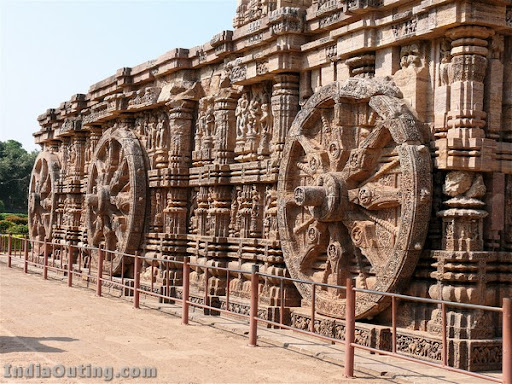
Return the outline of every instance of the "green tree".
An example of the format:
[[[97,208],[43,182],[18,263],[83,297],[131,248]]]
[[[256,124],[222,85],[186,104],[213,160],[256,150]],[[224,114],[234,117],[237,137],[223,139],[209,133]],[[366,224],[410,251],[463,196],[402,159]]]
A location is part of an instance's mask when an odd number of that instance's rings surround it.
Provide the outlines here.
[[[37,151],[27,152],[22,146],[22,144],[14,140],[9,140],[4,142],[0,141],[0,199],[3,203],[5,212],[27,212],[27,206],[28,190],[32,168],[38,153]]]

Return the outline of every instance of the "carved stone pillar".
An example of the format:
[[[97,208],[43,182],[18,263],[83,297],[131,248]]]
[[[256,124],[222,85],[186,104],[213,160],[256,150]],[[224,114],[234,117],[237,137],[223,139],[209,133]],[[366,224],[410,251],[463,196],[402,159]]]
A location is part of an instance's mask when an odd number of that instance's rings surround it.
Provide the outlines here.
[[[271,151],[274,162],[277,165],[284,147],[285,139],[289,129],[299,110],[299,76],[291,74],[279,75],[275,76],[275,83],[273,86],[271,101],[274,120],[273,126],[272,147]]]
[[[488,64],[488,43],[486,39],[492,35],[493,31],[487,28],[478,26],[461,26],[448,31],[447,36],[451,41],[451,61],[446,71],[450,88],[450,109],[446,115],[446,140],[439,140],[436,144],[439,149],[437,161],[439,167],[445,169],[470,169],[476,171],[491,171],[495,168],[494,155],[495,140],[486,139],[485,128],[487,115],[484,110],[484,81]]]
[[[443,224],[443,234],[442,249],[450,251],[481,251],[484,249],[483,234],[483,219],[489,214],[482,208],[486,205],[481,199],[485,196],[486,190],[482,175],[468,172],[454,171],[447,174],[443,190],[444,194],[452,198],[443,203],[449,208],[439,212],[438,216],[442,218]]]
[[[90,163],[91,163],[95,148],[101,136],[101,128],[95,127],[91,127],[93,128],[89,128],[89,135],[86,141],[86,146],[84,156],[85,166],[84,173],[87,174],[88,172]]]
[[[482,200],[487,193],[482,174],[463,171],[452,171],[447,174],[444,182],[443,193],[450,198],[443,203],[448,208],[437,213],[442,220],[443,235],[441,251],[433,251],[432,256],[436,261],[433,266],[437,269],[432,275],[438,282],[429,289],[430,296],[435,299],[474,304],[489,305],[495,305],[495,294],[494,289],[488,287],[489,266],[495,259],[495,254],[484,251],[484,231],[483,227],[484,219],[489,214],[483,209],[485,204]],[[492,314],[479,311],[450,308],[447,316],[449,337],[483,339],[494,337],[494,328],[489,324],[494,324]],[[441,309],[436,309],[432,315],[432,319],[428,325],[428,331],[435,333],[441,333]]]
[[[70,148],[71,152],[70,157],[70,171],[68,176],[70,184],[80,186],[81,179],[84,175],[84,168],[85,158],[84,154],[86,145],[86,137],[82,134],[77,134],[72,138],[72,143]]]
[[[187,233],[186,222],[187,214],[188,196],[186,188],[171,188],[167,194],[166,208],[163,210],[164,214],[164,229],[165,233],[178,235]]]
[[[209,229],[207,223],[208,205],[209,207],[208,198],[208,187],[201,186],[197,195],[197,208],[195,213],[197,221],[197,234],[201,236],[207,236],[209,233]]]
[[[216,163],[221,164],[228,164],[233,162],[236,136],[235,128],[236,122],[235,111],[237,103],[235,98],[228,96],[223,96],[215,99],[215,118],[214,151],[215,153],[214,158]]]
[[[193,112],[196,102],[188,100],[179,100],[177,101],[173,101],[168,104],[169,110],[168,116],[169,120],[169,168],[190,168],[192,146],[192,142],[191,138],[192,134],[192,128]]]
[[[209,232],[210,236],[224,238],[229,237],[229,231],[232,195],[232,191],[231,186],[216,186],[214,187],[210,187],[209,200],[210,200],[208,212],[208,222],[210,230]]]
[[[503,61],[504,49],[504,39],[503,35],[496,34],[492,36],[489,48],[489,53],[487,73],[485,81],[484,106],[487,113],[487,137],[494,139],[499,139],[502,129],[502,111],[503,91],[504,69]]]

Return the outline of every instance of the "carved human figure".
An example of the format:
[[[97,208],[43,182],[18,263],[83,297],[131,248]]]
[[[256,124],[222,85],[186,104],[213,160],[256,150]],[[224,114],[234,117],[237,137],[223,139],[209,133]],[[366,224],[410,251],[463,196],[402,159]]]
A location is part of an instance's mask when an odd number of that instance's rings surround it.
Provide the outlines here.
[[[153,149],[155,148],[156,134],[156,121],[154,116],[150,116],[148,120],[147,126],[148,138],[147,146],[149,150]]]
[[[236,220],[235,233],[239,233],[242,227],[242,222],[243,220],[242,215],[243,211],[242,210],[244,201],[244,197],[243,192],[241,188],[239,188],[237,192],[237,199],[236,197],[238,208],[236,216]]]
[[[256,185],[253,185],[251,192],[251,212],[250,231],[252,236],[256,236],[258,231],[258,222],[260,207],[260,203],[261,197]]]
[[[451,43],[447,40],[442,40],[440,49],[441,57],[440,72],[439,79],[440,85],[449,85],[449,74],[451,58]]]
[[[208,102],[207,105],[206,113],[205,118],[205,127],[206,135],[212,137],[210,136],[214,136],[215,132],[215,122],[214,107],[213,102]]]
[[[159,117],[158,123],[156,127],[156,141],[155,145],[157,149],[159,149],[163,148],[165,140],[165,114],[161,113]]]
[[[259,97],[254,97],[251,101],[248,108],[248,134],[253,135],[258,134],[260,130],[259,128],[260,120],[261,114],[262,116],[261,103]]]
[[[201,99],[199,103],[198,119],[196,124],[195,143],[195,151],[200,151],[202,147],[202,140],[206,133],[206,113],[207,107],[205,99]]]
[[[260,145],[259,143],[258,153],[262,155],[267,155],[270,151],[270,139],[272,136],[272,117],[269,104],[265,102],[261,106],[261,115],[259,121],[259,125],[261,130]]]
[[[244,138],[246,133],[247,121],[248,106],[249,106],[248,98],[246,92],[239,98],[237,106],[235,111],[236,121],[236,139]]]
[[[162,211],[163,211],[161,194],[158,190],[155,194],[155,208],[154,225],[157,226],[162,226],[163,224],[162,215]]]
[[[231,236],[233,236],[238,232],[237,227],[237,223],[239,207],[238,196],[240,189],[238,186],[237,188],[233,189],[232,205],[231,206],[229,230]]]

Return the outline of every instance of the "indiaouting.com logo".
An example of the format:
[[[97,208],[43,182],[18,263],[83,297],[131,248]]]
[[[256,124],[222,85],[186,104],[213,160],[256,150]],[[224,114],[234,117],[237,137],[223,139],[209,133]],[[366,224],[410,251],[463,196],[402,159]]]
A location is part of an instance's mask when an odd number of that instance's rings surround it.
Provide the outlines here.
[[[37,363],[32,363],[26,366],[14,366],[11,364],[4,364],[3,369],[3,377],[7,379],[29,379],[34,378],[39,379],[62,378],[101,379],[108,382],[116,378],[147,379],[157,378],[157,369],[154,367],[124,367],[117,369],[110,367],[101,367],[90,365],[67,366],[63,365],[47,366]]]

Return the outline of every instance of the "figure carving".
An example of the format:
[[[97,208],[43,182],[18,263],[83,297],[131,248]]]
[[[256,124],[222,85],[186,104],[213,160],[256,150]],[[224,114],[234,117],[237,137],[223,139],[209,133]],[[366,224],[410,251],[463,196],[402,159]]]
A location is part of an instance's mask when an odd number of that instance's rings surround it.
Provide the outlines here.
[[[248,118],[248,111],[249,105],[248,98],[245,92],[239,99],[237,107],[235,111],[236,119],[236,136],[238,140],[244,138],[247,132]]]

